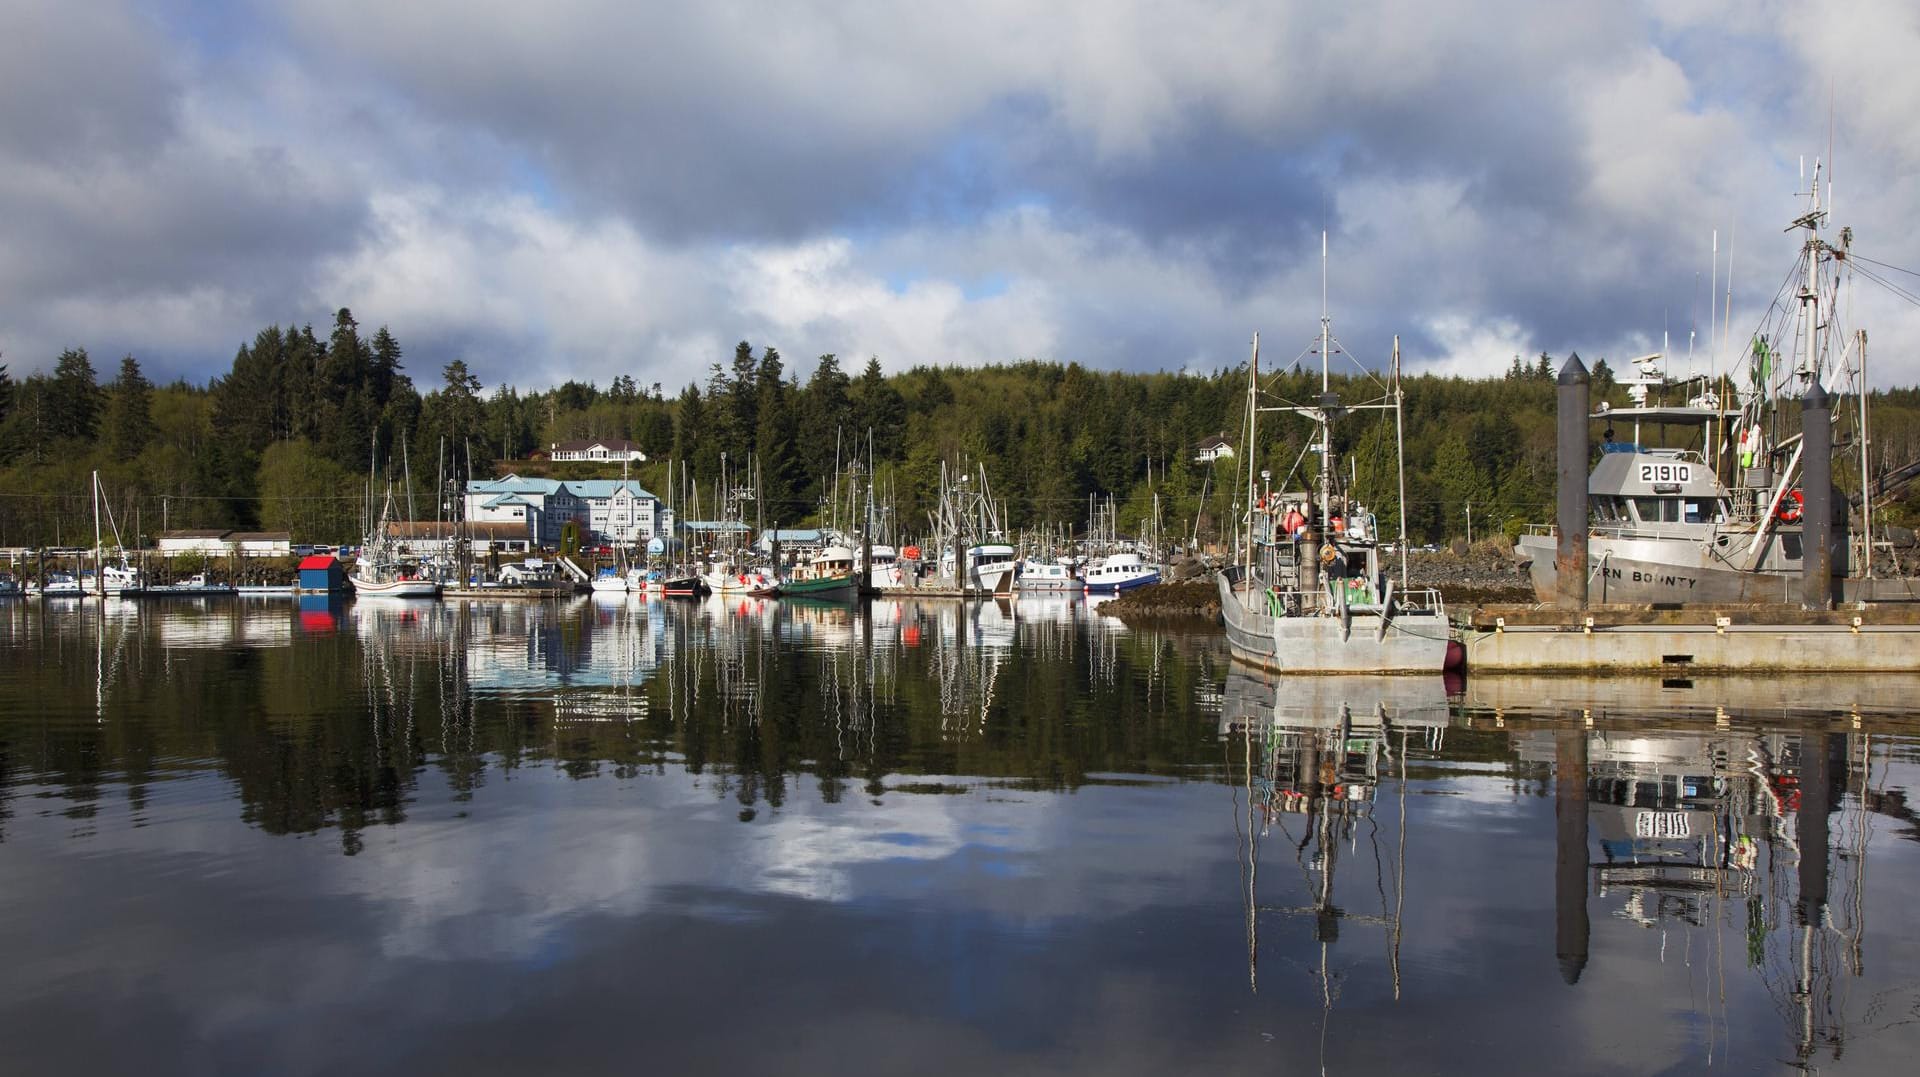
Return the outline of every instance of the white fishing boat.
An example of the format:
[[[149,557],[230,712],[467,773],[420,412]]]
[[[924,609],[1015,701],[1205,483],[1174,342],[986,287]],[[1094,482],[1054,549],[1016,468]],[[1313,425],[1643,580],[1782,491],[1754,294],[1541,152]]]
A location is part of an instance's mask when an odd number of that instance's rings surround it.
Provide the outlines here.
[[[378,528],[366,539],[347,578],[356,596],[409,599],[434,599],[440,596],[442,586],[440,582],[424,574],[417,562],[401,557],[398,544],[387,526],[393,507],[392,493],[389,488]]]
[[[1390,574],[1372,517],[1345,486],[1333,448],[1332,425],[1355,411],[1391,412],[1398,430],[1402,397],[1397,340],[1386,383],[1356,362],[1363,383],[1379,389],[1377,397],[1345,405],[1331,389],[1330,357],[1337,346],[1324,302],[1317,345],[1321,361],[1320,396],[1311,403],[1265,402],[1259,364],[1259,337],[1255,335],[1249,373],[1243,445],[1258,446],[1257,425],[1261,413],[1286,413],[1308,419],[1315,429],[1305,458],[1318,455],[1313,491],[1295,500],[1266,491],[1256,452],[1247,452],[1244,512],[1233,565],[1215,573],[1229,646],[1235,658],[1281,673],[1438,673],[1459,657],[1438,591],[1408,588],[1404,513],[1401,523],[1399,575]],[[1401,488],[1398,504],[1405,506],[1404,471],[1395,453]]]
[[[1084,583],[1075,573],[1072,565],[1058,560],[1044,561],[1032,558],[1028,558],[1021,561],[1015,586],[1021,594],[1034,593],[1080,593],[1084,588]]]
[[[1600,456],[1589,477],[1588,559],[1592,600],[1612,604],[1774,603],[1799,600],[1804,563],[1802,397],[1815,384],[1852,397],[1859,408],[1832,408],[1833,445],[1853,444],[1863,473],[1874,472],[1865,395],[1866,332],[1842,324],[1854,306],[1846,300],[1854,269],[1852,230],[1842,229],[1837,245],[1822,237],[1821,165],[1816,161],[1808,211],[1789,227],[1802,232],[1796,304],[1772,306],[1726,378],[1713,372],[1669,381],[1659,352],[1634,360],[1625,408],[1598,403],[1589,419],[1604,426]],[[1920,579],[1876,572],[1862,548],[1836,540],[1832,559],[1836,596],[1842,602],[1920,601]],[[1517,538],[1516,553],[1542,602],[1557,594],[1556,531],[1544,524]],[[1869,483],[1875,499],[1885,499],[1920,470],[1910,466],[1897,475],[1882,474]],[[1855,496],[1852,520],[1859,534],[1868,533],[1878,507]],[[1657,444],[1670,429],[1679,431],[1681,445]],[[1793,340],[1792,354],[1776,353],[1775,341]]]

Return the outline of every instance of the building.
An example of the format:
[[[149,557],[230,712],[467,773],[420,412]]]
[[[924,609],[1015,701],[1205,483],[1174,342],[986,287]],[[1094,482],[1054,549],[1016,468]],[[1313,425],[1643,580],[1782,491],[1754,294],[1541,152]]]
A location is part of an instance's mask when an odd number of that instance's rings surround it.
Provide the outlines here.
[[[291,554],[291,536],[288,531],[272,532],[234,532],[227,535],[225,540],[232,552],[244,557],[285,557]]]
[[[328,593],[344,591],[346,587],[344,571],[340,562],[331,555],[312,555],[301,559],[298,568],[298,585],[301,592]]]
[[[763,555],[770,557],[777,542],[783,562],[790,563],[810,562],[826,544],[827,538],[825,532],[819,529],[767,529],[761,533],[755,544],[755,549]]]
[[[1203,439],[1195,447],[1194,463],[1211,463],[1224,459],[1234,459],[1235,453],[1231,443],[1223,433]]]
[[[469,481],[465,495],[465,518],[474,523],[509,523],[522,525],[537,546],[559,546],[566,523],[573,522],[581,528],[583,544],[638,546],[657,536],[672,534],[674,514],[660,505],[658,498],[632,480],[564,480],[525,478],[511,474],[501,479]]]
[[[156,537],[156,551],[163,557],[193,554],[210,555],[224,555],[230,552],[225,538],[230,532],[220,529],[165,530]]]
[[[168,530],[159,534],[155,542],[156,551],[163,557],[188,555],[260,557],[286,557],[292,554],[291,534],[287,532],[245,532],[216,529]]]
[[[473,556],[484,557],[494,553],[522,555],[531,551],[533,544],[529,527],[524,521],[470,522],[425,521],[392,523],[387,526],[402,557],[438,556],[446,551],[448,542],[457,535],[465,535]]]
[[[623,439],[571,441],[551,443],[549,457],[553,461],[629,462],[644,462],[646,457],[637,444]]]

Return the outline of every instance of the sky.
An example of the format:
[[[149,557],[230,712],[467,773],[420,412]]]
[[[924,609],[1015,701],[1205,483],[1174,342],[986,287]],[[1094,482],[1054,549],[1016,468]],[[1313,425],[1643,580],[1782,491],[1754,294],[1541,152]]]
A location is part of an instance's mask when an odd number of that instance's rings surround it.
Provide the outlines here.
[[[674,391],[730,357],[736,340],[775,346],[802,373],[827,351],[856,367],[1056,360],[1103,369],[1216,371],[1244,362],[1257,330],[1265,366],[1292,362],[1318,332],[1323,282],[1336,336],[1355,359],[1378,366],[1398,334],[1408,369],[1486,375],[1539,351],[1612,360],[1665,350],[1671,372],[1726,368],[1772,304],[1799,250],[1785,226],[1806,209],[1802,167],[1830,158],[1834,224],[1853,228],[1855,252],[1884,266],[1920,268],[1920,4],[1889,0],[1814,5],[1758,0],[1543,4],[1522,0],[1242,0],[899,3],[390,0],[0,0],[0,359],[17,375],[48,368],[63,348],[86,347],[103,371],[131,352],[157,380],[214,378],[261,327],[308,322],[324,333],[339,306],[396,334],[423,390],[457,357],[491,386],[630,377]],[[1843,313],[1870,333],[1874,383],[1920,382],[1920,305],[1861,280]],[[1920,277],[1878,271],[1913,292]]]

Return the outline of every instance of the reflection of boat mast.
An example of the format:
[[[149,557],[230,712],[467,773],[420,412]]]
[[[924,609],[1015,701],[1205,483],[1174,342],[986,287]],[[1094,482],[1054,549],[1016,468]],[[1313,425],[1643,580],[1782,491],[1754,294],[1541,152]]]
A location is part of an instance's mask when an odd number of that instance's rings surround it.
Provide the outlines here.
[[[1240,843],[1247,934],[1249,989],[1257,993],[1258,930],[1261,911],[1312,917],[1319,956],[1316,975],[1322,1010],[1320,1046],[1324,1070],[1325,1040],[1338,990],[1330,959],[1343,920],[1383,927],[1395,1000],[1401,992],[1399,956],[1406,848],[1406,764],[1408,729],[1400,728],[1398,750],[1391,745],[1393,726],[1383,702],[1376,705],[1374,730],[1357,730],[1350,704],[1341,704],[1338,721],[1329,727],[1286,728],[1274,715],[1266,722],[1247,722],[1237,730],[1243,738],[1242,780],[1248,799],[1245,831]],[[1367,820],[1377,866],[1381,864],[1373,799],[1384,758],[1393,758],[1397,768],[1399,820],[1396,855],[1392,867],[1394,898],[1389,908],[1384,878],[1380,882],[1380,913],[1372,916],[1337,905],[1335,879],[1341,842],[1357,843],[1357,822]],[[1261,905],[1258,900],[1259,843],[1268,825],[1277,822],[1285,834],[1287,814],[1307,814],[1310,826],[1295,845],[1296,862],[1300,864],[1312,904],[1297,906]],[[1258,784],[1253,760],[1255,739],[1262,742]]]

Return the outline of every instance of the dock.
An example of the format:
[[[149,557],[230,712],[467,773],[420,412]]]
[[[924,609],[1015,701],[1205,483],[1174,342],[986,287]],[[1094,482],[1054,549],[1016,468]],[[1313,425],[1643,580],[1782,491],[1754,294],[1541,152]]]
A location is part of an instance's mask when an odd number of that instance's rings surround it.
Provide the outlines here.
[[[1467,611],[1460,627],[1470,673],[1591,673],[1600,671],[1664,675],[1898,672],[1920,674],[1920,604],[1877,605],[1814,611],[1799,605],[1750,604],[1667,606],[1594,604],[1582,610],[1519,604],[1478,606]]]

